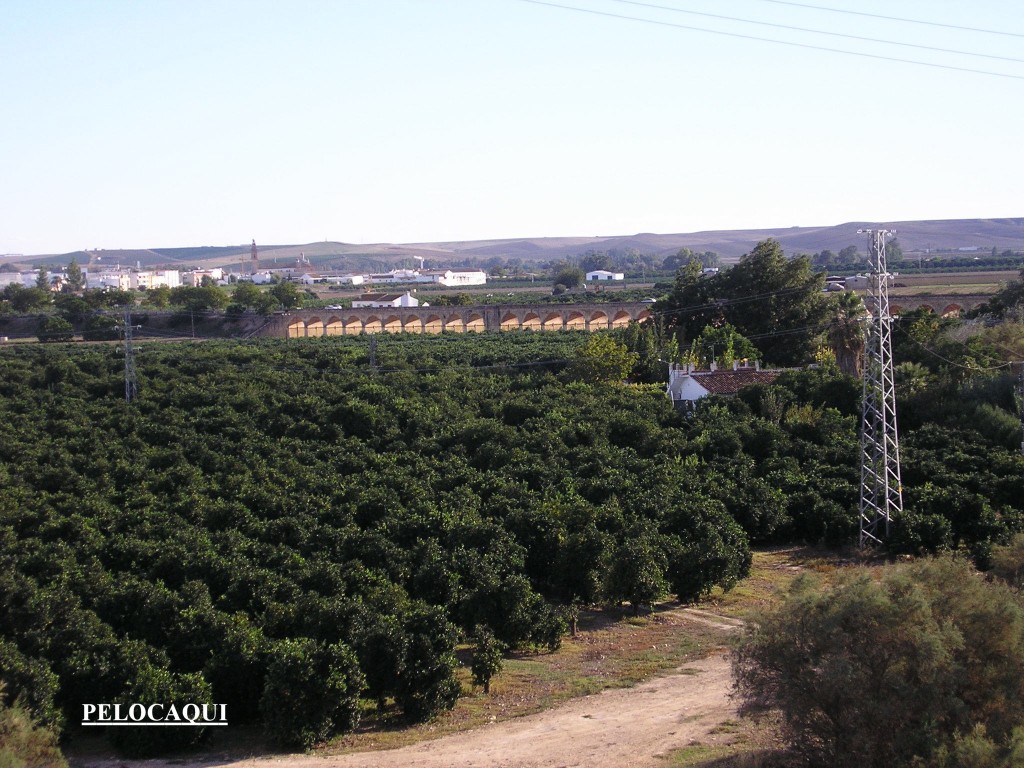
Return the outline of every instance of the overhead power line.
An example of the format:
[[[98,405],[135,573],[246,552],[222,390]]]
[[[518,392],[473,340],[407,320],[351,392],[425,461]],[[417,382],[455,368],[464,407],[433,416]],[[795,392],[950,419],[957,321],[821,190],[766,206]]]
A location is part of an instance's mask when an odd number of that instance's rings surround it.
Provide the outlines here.
[[[797,42],[681,24],[671,22],[566,5],[545,0],[518,0],[520,2],[617,19],[631,21],[728,37],[764,42],[809,50],[821,51],[869,59],[928,67],[931,68],[1019,80],[1024,80],[1024,75],[1020,75],[903,58]]]
[[[884,44],[942,53],[977,57],[1024,64],[1024,59],[1005,56],[953,49],[905,42],[802,27],[718,14],[702,12],[633,0],[612,0],[618,3],[697,16],[800,32],[822,35],[865,42]]]
[[[762,2],[766,2],[776,4],[837,13],[929,26],[934,27],[1014,37],[1024,37],[1024,33],[973,27],[924,20],[899,17],[815,5],[795,2],[788,0],[758,0]]]

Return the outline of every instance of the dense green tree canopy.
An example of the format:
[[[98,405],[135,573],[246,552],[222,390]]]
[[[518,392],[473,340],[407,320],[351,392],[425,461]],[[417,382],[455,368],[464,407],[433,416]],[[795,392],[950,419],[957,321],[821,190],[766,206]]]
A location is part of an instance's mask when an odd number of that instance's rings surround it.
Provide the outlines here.
[[[700,263],[694,261],[680,273],[670,296],[657,306],[665,314],[667,322],[682,334],[682,346],[688,345],[709,325],[713,327],[729,322],[764,353],[767,362],[783,366],[805,363],[812,359],[816,340],[824,330],[829,313],[828,300],[822,292],[824,276],[813,271],[807,257],[788,259],[778,241],[768,240],[760,243],[731,269],[704,277],[700,276]]]
[[[111,701],[140,691],[207,691],[213,701],[228,703],[238,723],[261,721],[267,687],[283,690],[319,669],[339,670],[330,700],[305,700],[288,729],[298,744],[351,725],[352,696],[416,720],[435,716],[459,696],[454,645],[480,625],[509,647],[556,647],[566,629],[564,605],[630,602],[636,610],[666,595],[692,600],[735,584],[749,570],[751,543],[781,541],[850,542],[857,522],[859,384],[833,370],[793,371],[731,399],[708,399],[689,416],[673,410],[661,385],[614,385],[579,376],[572,362],[587,346],[625,338],[653,360],[658,338],[630,328],[609,336],[565,333],[377,337],[374,368],[366,337],[145,345],[138,361],[139,396],[124,403],[123,360],[114,345],[18,345],[0,348],[0,676],[41,721],[54,722],[86,701]],[[960,545],[981,561],[1023,527],[1024,457],[994,429],[1012,408],[1012,387],[992,373],[955,375],[909,356],[900,361],[921,366],[923,382],[901,405],[907,516],[898,522],[903,547],[911,551]],[[943,324],[919,316],[921,344],[940,344]],[[988,354],[971,341],[963,355]]]

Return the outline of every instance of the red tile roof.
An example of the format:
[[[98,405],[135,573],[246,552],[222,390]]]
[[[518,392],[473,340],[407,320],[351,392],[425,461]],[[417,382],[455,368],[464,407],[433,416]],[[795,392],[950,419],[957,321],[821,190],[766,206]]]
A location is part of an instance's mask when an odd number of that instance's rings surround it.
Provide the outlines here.
[[[711,394],[722,395],[735,395],[741,388],[757,384],[771,384],[782,371],[757,370],[748,368],[735,370],[730,369],[713,371],[694,371],[691,375],[695,381],[708,390]]]
[[[357,301],[391,302],[401,298],[405,295],[403,294],[389,294],[369,293],[360,295]]]

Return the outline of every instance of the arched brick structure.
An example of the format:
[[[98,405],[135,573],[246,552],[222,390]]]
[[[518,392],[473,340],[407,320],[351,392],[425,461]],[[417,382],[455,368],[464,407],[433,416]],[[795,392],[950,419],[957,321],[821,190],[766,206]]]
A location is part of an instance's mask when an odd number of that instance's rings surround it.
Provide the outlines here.
[[[649,304],[623,302],[612,304],[547,304],[489,305],[443,308],[430,307],[362,308],[346,310],[341,316],[325,316],[322,310],[303,310],[280,313],[260,332],[265,335],[293,338],[387,332],[411,332],[422,333],[530,330],[587,330],[592,331],[623,327],[634,321],[642,322],[652,317]]]

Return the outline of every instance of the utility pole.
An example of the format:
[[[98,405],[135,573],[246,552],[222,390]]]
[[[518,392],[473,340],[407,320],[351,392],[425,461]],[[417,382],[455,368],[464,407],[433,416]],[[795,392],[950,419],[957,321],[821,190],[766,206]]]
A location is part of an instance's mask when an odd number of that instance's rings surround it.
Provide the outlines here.
[[[376,335],[371,335],[369,341],[369,364],[372,371],[377,371],[377,346],[378,340]]]
[[[1018,404],[1022,430],[1021,454],[1024,455],[1024,361],[1017,361],[1018,371],[1018,376],[1016,384],[1016,393]]]
[[[133,345],[131,311],[129,306],[125,311],[123,329],[125,364],[125,394],[126,402],[131,403],[137,394],[137,381],[135,361],[135,351]]]
[[[868,235],[870,266],[867,297],[867,308],[871,314],[864,363],[861,444],[860,547],[881,543],[889,534],[892,517],[902,512],[902,494],[891,344],[891,318],[889,312],[886,239],[896,234],[890,230],[858,230]]]

